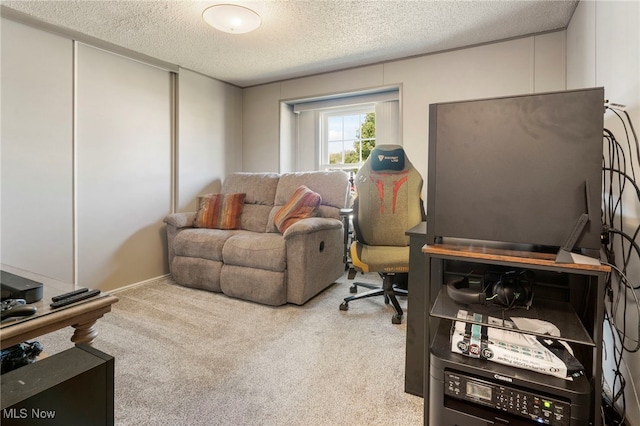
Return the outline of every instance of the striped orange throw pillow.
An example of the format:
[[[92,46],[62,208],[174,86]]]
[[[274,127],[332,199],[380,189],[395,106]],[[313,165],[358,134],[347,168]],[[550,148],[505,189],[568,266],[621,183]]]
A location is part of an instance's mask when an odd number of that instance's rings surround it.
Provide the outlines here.
[[[199,228],[224,229],[227,230],[240,228],[240,218],[244,205],[245,193],[231,193],[227,194],[209,194],[201,198],[199,209],[194,220],[194,227]]]
[[[315,216],[318,208],[322,200],[321,196],[304,185],[300,185],[296,190],[286,204],[278,211],[274,217],[274,222],[280,233],[284,233],[286,229],[296,222],[302,219]]]

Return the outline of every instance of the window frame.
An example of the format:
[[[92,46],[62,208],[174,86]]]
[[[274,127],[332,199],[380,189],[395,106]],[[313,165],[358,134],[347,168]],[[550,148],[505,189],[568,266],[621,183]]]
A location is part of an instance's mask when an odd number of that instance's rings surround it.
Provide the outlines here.
[[[365,163],[362,160],[356,163],[330,163],[329,140],[329,119],[333,117],[343,117],[359,115],[375,114],[375,103],[368,102],[359,104],[326,109],[318,111],[319,115],[320,151],[318,161],[318,170],[335,170],[352,171],[356,172]],[[343,144],[343,154],[344,152],[344,142],[348,140],[359,140],[361,144],[362,141],[371,140],[371,138],[357,139],[355,136],[351,139],[345,139],[343,130],[342,140]],[[344,126],[344,117],[343,119],[343,128]]]

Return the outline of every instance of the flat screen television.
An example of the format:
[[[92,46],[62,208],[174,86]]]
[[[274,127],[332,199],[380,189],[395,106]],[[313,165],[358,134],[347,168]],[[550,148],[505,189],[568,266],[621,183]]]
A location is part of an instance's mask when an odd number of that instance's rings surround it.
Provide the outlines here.
[[[427,243],[441,242],[448,237],[532,246],[532,250],[551,251],[564,246],[581,215],[587,214],[589,219],[575,242],[574,248],[596,257],[600,247],[601,221],[604,88],[588,89],[433,104],[429,106],[429,138],[427,200]]]

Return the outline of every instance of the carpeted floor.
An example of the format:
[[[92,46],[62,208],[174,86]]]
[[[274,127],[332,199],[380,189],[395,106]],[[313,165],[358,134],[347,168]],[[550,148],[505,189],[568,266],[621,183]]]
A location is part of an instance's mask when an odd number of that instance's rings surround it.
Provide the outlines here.
[[[111,312],[98,322],[99,335],[93,346],[115,357],[115,425],[421,425],[423,421],[423,399],[404,392],[404,373],[406,324],[396,325],[391,324],[392,309],[377,298],[352,303],[348,312],[337,309],[343,297],[349,295],[349,282],[344,278],[303,306],[288,305],[275,308],[229,298],[223,295],[180,287],[167,278],[115,293],[120,299]],[[69,329],[38,338],[49,355],[71,347]]]

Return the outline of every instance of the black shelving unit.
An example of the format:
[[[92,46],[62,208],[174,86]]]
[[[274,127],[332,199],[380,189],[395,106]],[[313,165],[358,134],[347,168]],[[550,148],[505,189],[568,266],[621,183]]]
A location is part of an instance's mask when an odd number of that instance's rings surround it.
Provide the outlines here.
[[[604,315],[604,297],[605,279],[610,270],[609,266],[556,263],[554,254],[489,248],[479,246],[435,244],[424,246],[422,250],[426,257],[425,321],[428,326],[424,327],[424,372],[423,376],[424,424],[429,425],[430,419],[442,419],[430,411],[443,409],[443,392],[439,386],[434,390],[434,375],[440,375],[442,368],[454,366],[462,376],[482,371],[485,376],[499,375],[513,381],[513,385],[504,386],[506,392],[513,388],[517,394],[519,389],[529,390],[533,393],[577,395],[566,400],[566,410],[572,409],[573,415],[557,415],[563,420],[554,424],[588,424],[597,426],[602,424],[600,416],[602,385],[602,330]],[[477,269],[520,270],[531,270],[542,275],[546,274],[560,278],[566,288],[556,288],[552,285],[540,291],[547,298],[537,298],[529,310],[503,311],[477,305],[468,305],[473,312],[488,315],[518,316],[550,321],[560,329],[560,336],[556,339],[568,342],[585,368],[584,376],[571,381],[521,369],[498,364],[486,360],[470,358],[450,351],[449,331],[459,309],[465,308],[447,296],[445,277],[451,272],[449,265],[456,265],[454,273],[465,274]],[[452,398],[447,409],[466,412],[472,424],[501,424],[517,425],[536,424],[533,420],[503,415],[494,407]],[[495,328],[509,328],[491,324]],[[432,363],[437,366],[432,372]],[[538,336],[546,335],[526,332]],[[494,414],[495,418],[487,419]]]

